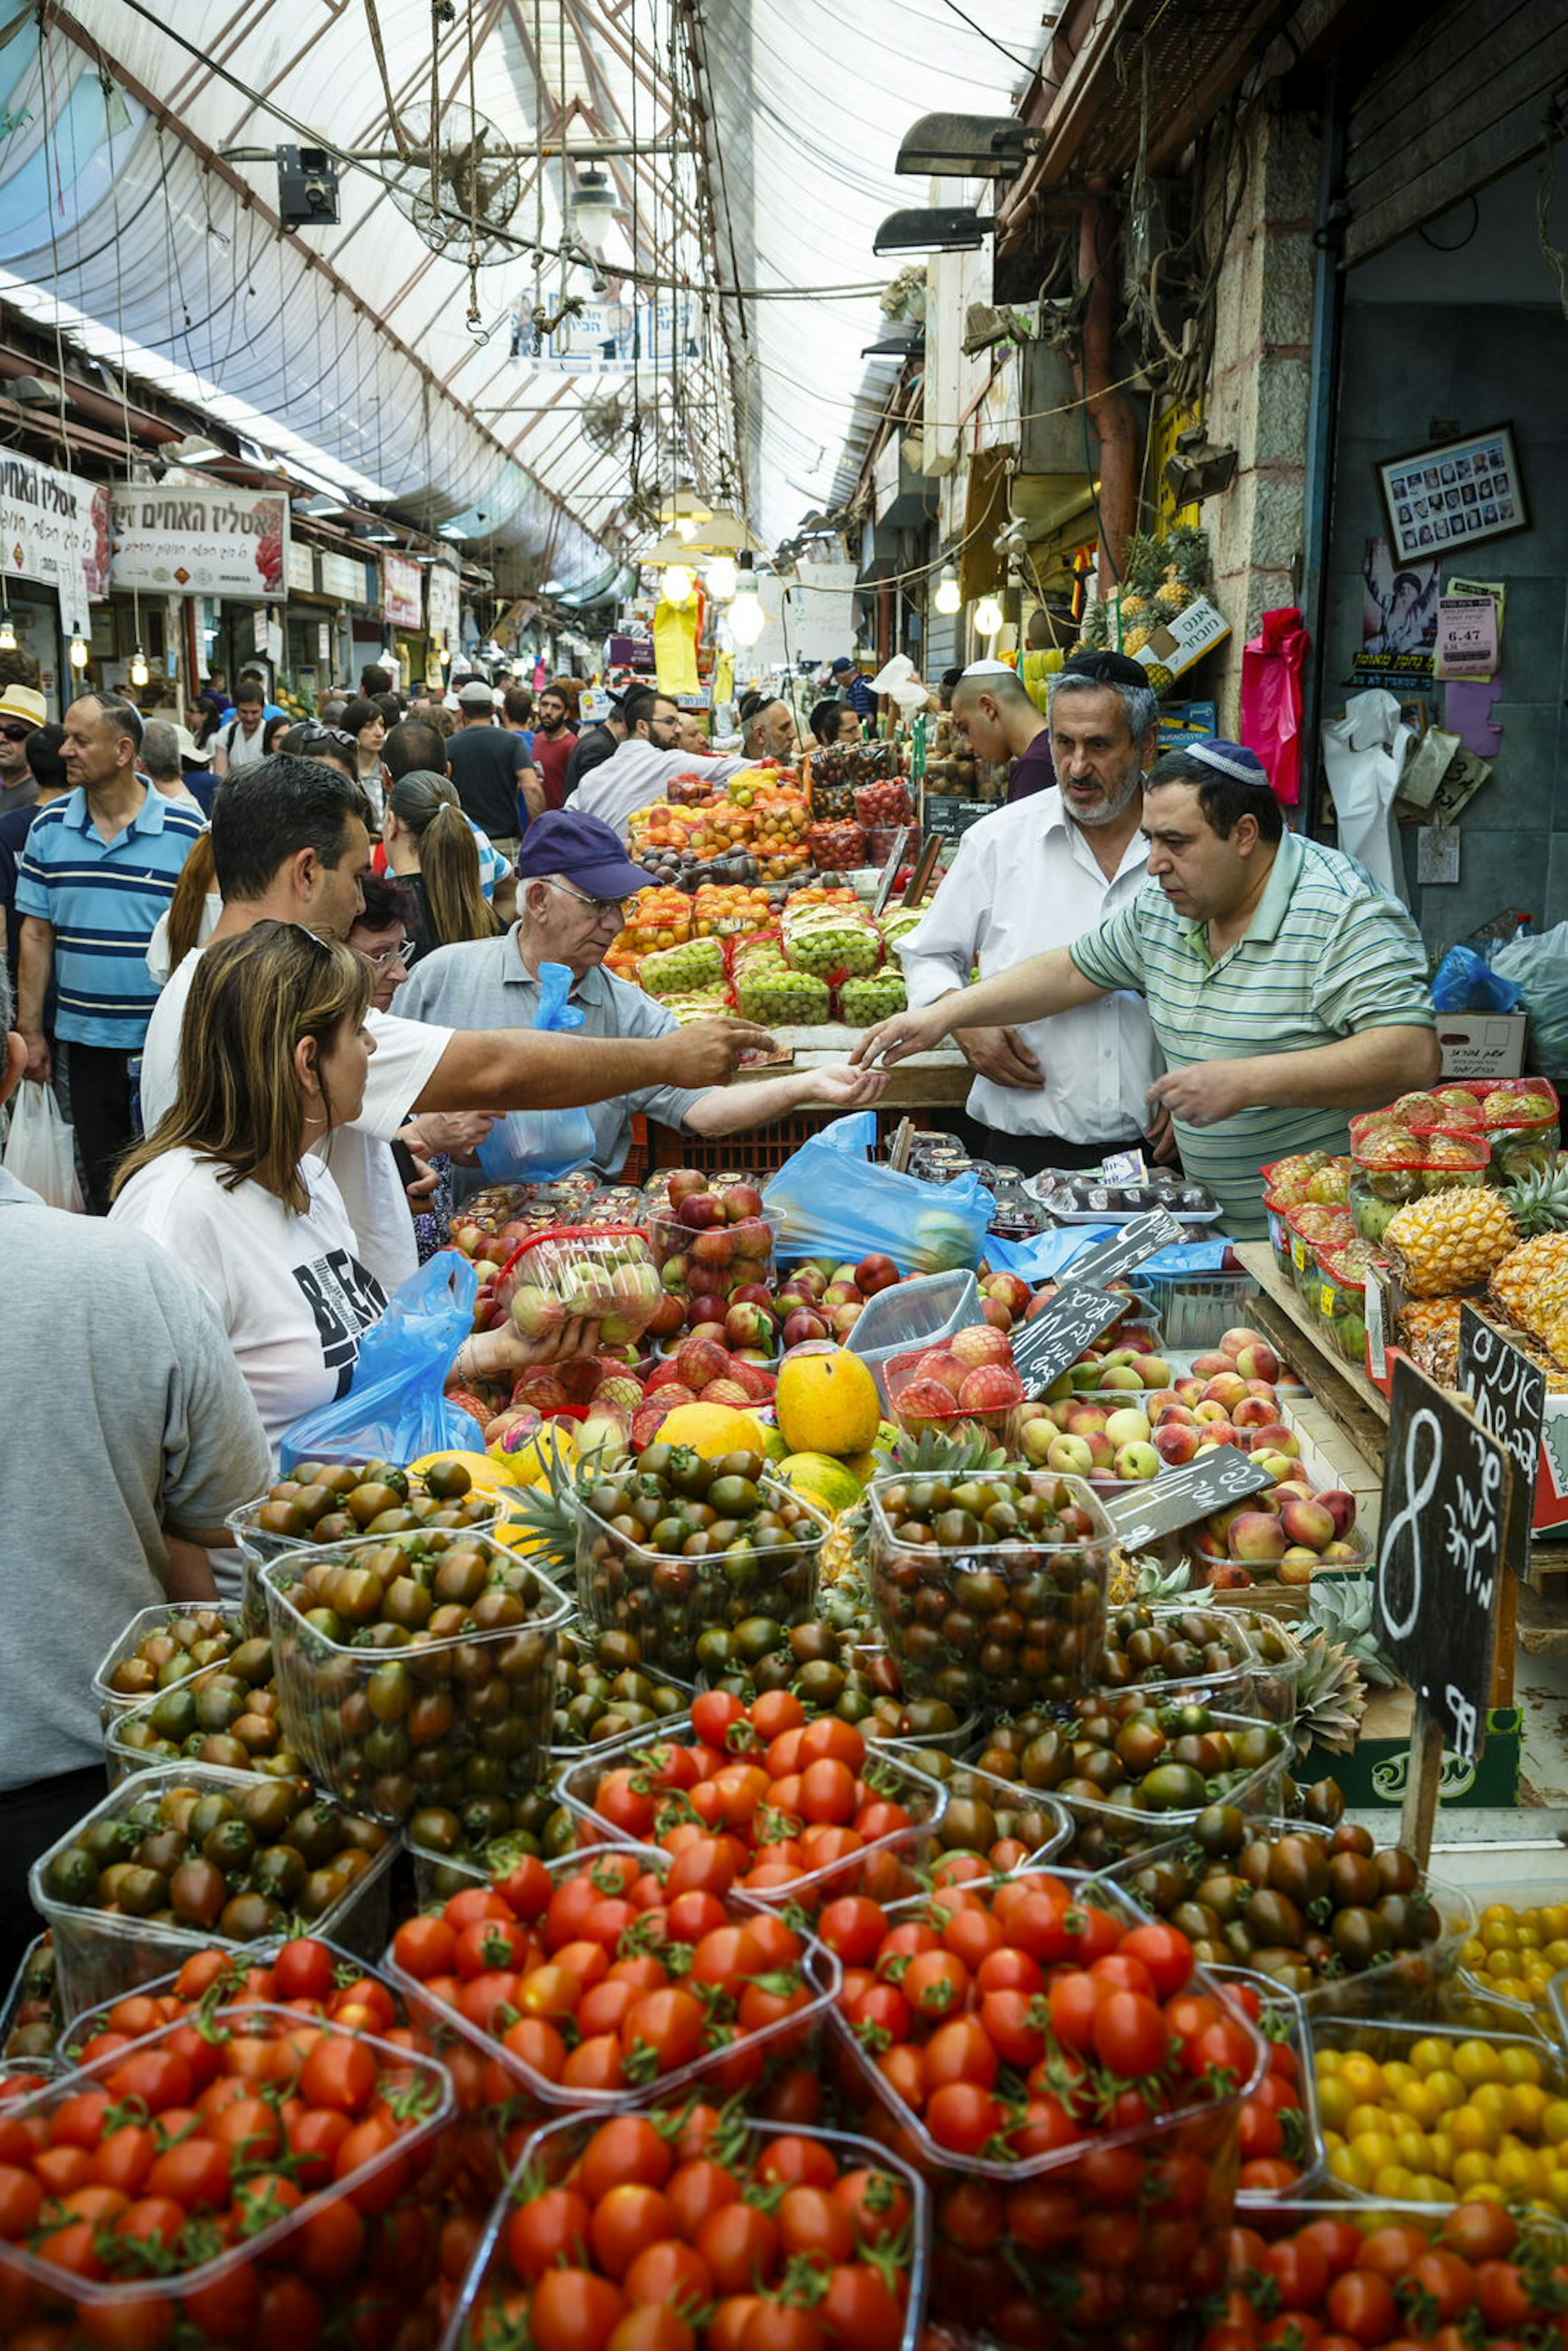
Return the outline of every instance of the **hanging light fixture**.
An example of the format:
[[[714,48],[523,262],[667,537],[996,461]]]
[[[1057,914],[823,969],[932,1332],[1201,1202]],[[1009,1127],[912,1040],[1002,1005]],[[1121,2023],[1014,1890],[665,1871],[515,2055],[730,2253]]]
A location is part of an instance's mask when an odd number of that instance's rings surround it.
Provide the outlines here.
[[[663,598],[674,604],[683,603],[692,595],[695,583],[692,570],[686,565],[673,563],[664,567],[661,584]]]
[[[78,671],[85,669],[89,662],[89,646],[79,627],[73,632],[68,649],[69,666]]]
[[[962,594],[958,577],[954,566],[950,562],[943,567],[933,598],[934,608],[938,612],[948,615],[956,614],[962,607]]]
[[[18,649],[16,632],[5,592],[4,584],[0,581],[0,652],[14,652]]]
[[[727,601],[735,596],[738,583],[738,569],[734,557],[720,555],[710,559],[705,567],[705,581],[710,596],[717,601]]]
[[[150,681],[150,667],[142,646],[139,639],[131,659],[128,674],[131,685],[137,689],[144,688]]]
[[[727,614],[729,628],[737,646],[747,650],[758,643],[767,625],[767,615],[758,592],[753,556],[747,550],[739,558],[737,589]]]
[[[994,637],[1001,629],[1004,623],[1004,615],[1001,604],[995,596],[987,596],[981,600],[975,611],[975,626],[979,634],[987,638]]]

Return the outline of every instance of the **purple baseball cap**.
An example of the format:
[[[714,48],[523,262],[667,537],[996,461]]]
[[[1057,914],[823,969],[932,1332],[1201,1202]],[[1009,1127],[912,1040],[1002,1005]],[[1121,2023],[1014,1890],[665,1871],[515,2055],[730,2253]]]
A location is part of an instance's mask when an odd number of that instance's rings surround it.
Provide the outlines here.
[[[514,866],[519,878],[562,877],[594,897],[624,898],[650,884],[651,876],[630,861],[616,833],[601,820],[571,810],[549,810],[530,819]]]

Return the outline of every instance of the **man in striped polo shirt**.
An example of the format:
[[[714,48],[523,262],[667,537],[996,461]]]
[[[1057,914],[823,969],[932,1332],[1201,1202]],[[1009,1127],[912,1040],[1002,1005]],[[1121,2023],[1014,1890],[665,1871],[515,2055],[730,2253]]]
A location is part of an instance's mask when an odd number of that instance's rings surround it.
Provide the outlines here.
[[[1038,1020],[1125,988],[1144,995],[1167,1067],[1149,1094],[1170,1112],[1186,1168],[1217,1193],[1229,1233],[1253,1237],[1264,1231],[1259,1167],[1288,1152],[1347,1149],[1347,1113],[1436,1081],[1440,1064],[1424,946],[1413,920],[1353,859],[1287,831],[1260,760],[1240,745],[1205,741],[1165,756],[1151,772],[1143,808],[1151,879],[1129,906],[1072,943],[869,1030],[853,1059],[893,1062],[930,1047],[949,1031]]]
[[[67,712],[60,756],[71,791],[37,817],[20,861],[16,903],[22,923],[19,964],[19,1028],[28,1049],[27,1075],[47,1082],[53,1074],[42,1013],[51,972],[57,987],[55,1036],[65,1044],[73,1116],[89,1211],[107,1216],[113,1165],[133,1135],[134,1069],[159,991],[145,959],[152,931],[169,904],[187,854],[205,826],[199,810],[168,800],[137,773],[142,721],[134,707],[110,695],[80,696]]]

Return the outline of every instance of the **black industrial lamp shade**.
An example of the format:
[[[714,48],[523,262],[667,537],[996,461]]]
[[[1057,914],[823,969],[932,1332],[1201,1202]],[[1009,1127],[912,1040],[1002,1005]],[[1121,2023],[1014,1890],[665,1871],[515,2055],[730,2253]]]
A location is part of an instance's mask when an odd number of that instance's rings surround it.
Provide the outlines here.
[[[901,175],[1014,178],[1021,172],[1027,156],[1040,149],[1042,135],[1012,117],[996,118],[936,112],[920,119],[904,137],[894,169]]]
[[[877,256],[902,252],[977,249],[995,226],[994,219],[981,216],[971,206],[904,209],[887,215],[875,235],[873,250]]]

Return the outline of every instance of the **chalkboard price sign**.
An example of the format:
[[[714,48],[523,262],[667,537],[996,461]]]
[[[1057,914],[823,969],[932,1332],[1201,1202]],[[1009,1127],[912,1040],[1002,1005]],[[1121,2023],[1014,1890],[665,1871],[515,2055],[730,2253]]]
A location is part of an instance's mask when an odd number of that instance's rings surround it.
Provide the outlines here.
[[[1015,1367],[1030,1395],[1040,1397],[1126,1309],[1126,1296],[1073,1283],[1063,1287],[1012,1338]]]
[[[1168,1245],[1181,1241],[1183,1227],[1166,1209],[1158,1208],[1131,1219],[1117,1235],[1076,1257],[1061,1276],[1063,1282],[1100,1284],[1117,1280]]]
[[[1458,1384],[1474,1401],[1476,1420],[1506,1447],[1514,1469],[1504,1558],[1512,1573],[1522,1577],[1527,1568],[1533,1496],[1539,1467],[1547,1384],[1545,1373],[1469,1303],[1462,1305]]]
[[[1118,1539],[1128,1550],[1135,1550],[1271,1487],[1274,1481],[1269,1471],[1235,1446],[1222,1445],[1205,1452],[1185,1466],[1166,1471],[1139,1490],[1119,1496],[1104,1507]]]
[[[1403,1359],[1394,1372],[1373,1623],[1379,1644],[1416,1694],[1418,1713],[1437,1728],[1444,1746],[1473,1762],[1481,1752],[1492,1686],[1500,1566],[1503,1559],[1512,1465],[1502,1446],[1478,1421]]]

